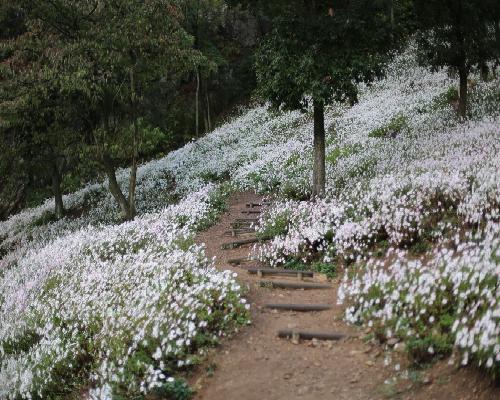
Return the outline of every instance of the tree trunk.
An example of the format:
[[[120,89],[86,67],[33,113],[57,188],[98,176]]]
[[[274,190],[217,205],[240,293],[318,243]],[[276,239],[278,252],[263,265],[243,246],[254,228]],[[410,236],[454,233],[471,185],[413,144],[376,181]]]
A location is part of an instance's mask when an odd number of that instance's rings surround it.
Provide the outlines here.
[[[135,199],[135,194],[137,175],[138,154],[139,140],[139,130],[137,122],[137,107],[135,83],[134,70],[135,69],[131,68],[130,73],[131,99],[132,112],[133,122],[133,138],[132,163],[129,178],[129,184],[128,205],[129,214],[127,219],[132,219],[136,216]]]
[[[199,137],[199,101],[200,81],[200,77],[199,70],[197,67],[196,72],[196,78],[197,84],[196,88],[195,107],[195,122],[196,130],[195,128],[196,136],[197,137]]]
[[[313,187],[312,194],[316,197],[324,197],[325,191],[325,137],[324,114],[324,104],[314,100],[313,106],[314,114],[314,154],[313,177]]]
[[[468,73],[466,67],[461,67],[459,70],[459,78],[460,82],[459,93],[459,98],[458,113],[461,118],[466,119],[467,115],[467,83]]]
[[[207,116],[208,130],[209,133],[212,130],[211,125],[210,109],[210,105],[208,91],[208,85],[205,85],[206,89],[205,93],[206,95]]]
[[[135,200],[135,193],[137,177],[138,159],[138,129],[137,122],[138,121],[134,120],[134,126],[133,149],[133,155],[129,178],[129,193],[128,197],[129,209],[129,219],[133,219],[136,215]]]
[[[61,178],[59,170],[58,170],[56,162],[54,160],[52,167],[52,188],[55,201],[55,210],[54,208],[56,219],[61,219],[64,215],[64,206],[62,197],[61,184]]]
[[[123,220],[129,220],[134,219],[129,206],[129,203],[124,195],[121,190],[116,178],[115,169],[112,159],[106,154],[103,157],[103,164],[105,172],[108,178],[109,184],[109,189],[111,193],[117,202],[120,208],[120,215]]]
[[[484,63],[480,65],[480,76],[482,81],[484,82],[488,81],[489,71],[488,65]]]

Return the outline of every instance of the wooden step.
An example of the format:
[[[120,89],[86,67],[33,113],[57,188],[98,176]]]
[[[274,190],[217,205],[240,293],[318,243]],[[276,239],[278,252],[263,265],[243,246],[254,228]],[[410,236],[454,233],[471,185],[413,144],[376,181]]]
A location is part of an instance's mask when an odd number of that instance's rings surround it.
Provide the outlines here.
[[[333,286],[326,284],[317,283],[303,282],[299,282],[277,281],[260,281],[259,283],[261,287],[266,287],[286,289],[302,289],[306,290],[323,289],[329,289]]]
[[[240,228],[236,229],[232,229],[225,232],[224,233],[225,236],[230,236],[234,237],[238,235],[245,234],[255,233],[255,230],[251,228]]]
[[[237,218],[233,221],[236,223],[254,223],[260,221],[256,218]]]
[[[258,203],[252,202],[248,202],[250,203],[246,203],[246,207],[248,208],[252,208],[266,206],[268,206],[272,203],[268,202],[262,202]]]
[[[339,340],[347,336],[341,333],[333,332],[325,332],[305,331],[284,329],[278,331],[278,337],[283,338],[293,338],[307,340],[317,339],[318,340]]]
[[[274,268],[267,268],[251,267],[246,269],[249,274],[266,275],[279,275],[303,277],[314,277],[314,272],[312,271],[294,270]]]
[[[244,245],[255,243],[259,242],[259,239],[254,237],[255,238],[251,238],[243,239],[227,243],[225,243],[221,245],[221,249],[225,250],[226,249],[232,249],[240,247]]]
[[[264,306],[265,308],[281,310],[290,311],[299,311],[303,312],[316,311],[322,311],[332,309],[331,305],[325,304],[296,304],[279,303],[275,304],[265,304]]]
[[[256,260],[247,257],[243,257],[241,258],[237,258],[229,259],[227,262],[230,264],[235,265],[239,265],[246,262],[252,262]]]
[[[254,214],[259,214],[262,212],[258,210],[245,210],[240,212],[243,214],[249,214],[247,215]]]

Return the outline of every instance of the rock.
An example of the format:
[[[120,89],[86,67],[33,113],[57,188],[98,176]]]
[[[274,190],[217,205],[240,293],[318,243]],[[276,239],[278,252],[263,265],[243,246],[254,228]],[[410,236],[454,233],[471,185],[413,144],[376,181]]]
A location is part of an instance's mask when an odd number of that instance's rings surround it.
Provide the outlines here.
[[[362,351],[356,350],[351,350],[349,353],[350,356],[356,356],[362,353]]]
[[[356,377],[353,377],[350,381],[351,384],[356,383],[359,381],[359,377],[358,376],[354,376]]]
[[[403,342],[399,342],[395,344],[393,350],[399,353],[404,353],[405,351],[405,346]]]
[[[428,385],[432,383],[433,381],[432,376],[428,375],[427,375],[423,377],[422,382],[423,384]]]
[[[374,361],[370,360],[369,360],[365,362],[366,365],[370,367],[374,366],[375,365]]]
[[[321,367],[321,363],[319,362],[314,362],[314,366],[319,367]]]
[[[292,378],[293,374],[291,373],[285,373],[283,377],[283,379],[288,380],[291,378]]]
[[[311,342],[311,343],[313,347],[317,347],[320,346],[320,341],[318,339],[314,338],[313,338]]]
[[[297,394],[301,396],[307,394],[309,391],[309,387],[305,386],[306,387],[302,387],[298,389]]]
[[[396,345],[399,341],[399,339],[395,338],[389,338],[391,339],[387,340],[387,344],[392,347]]]

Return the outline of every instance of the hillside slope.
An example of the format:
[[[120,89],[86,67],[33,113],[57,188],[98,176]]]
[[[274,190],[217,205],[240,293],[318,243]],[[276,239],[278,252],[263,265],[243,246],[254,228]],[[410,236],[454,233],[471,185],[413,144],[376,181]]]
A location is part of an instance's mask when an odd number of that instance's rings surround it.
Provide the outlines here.
[[[359,103],[351,108],[336,103],[327,110],[327,199],[301,202],[310,192],[312,157],[312,116],[298,112],[274,114],[262,106],[250,110],[206,136],[162,158],[139,167],[136,205],[140,216],[133,222],[117,225],[117,209],[104,182],[92,184],[64,199],[72,217],[50,223],[51,199],[38,208],[23,211],[0,224],[0,398],[43,396],[61,385],[69,390],[89,380],[96,396],[107,399],[112,393],[141,394],[162,386],[175,386],[177,370],[194,361],[196,353],[246,318],[245,306],[240,300],[241,290],[231,274],[218,272],[204,256],[204,248],[191,244],[194,233],[214,222],[230,189],[275,193],[282,198],[261,220],[259,231],[276,236],[258,255],[272,265],[301,263],[331,271],[349,268],[340,294],[349,304],[345,315],[350,322],[366,324],[381,341],[396,336],[405,342],[412,357],[420,361],[456,353],[458,362],[479,364],[494,374],[500,362],[499,321],[500,167],[500,80],[471,82],[471,119],[466,123],[457,122],[453,108],[456,84],[443,72],[433,73],[416,65],[413,48],[395,58],[384,80],[360,89]],[[126,170],[117,175],[124,190],[127,185]]]

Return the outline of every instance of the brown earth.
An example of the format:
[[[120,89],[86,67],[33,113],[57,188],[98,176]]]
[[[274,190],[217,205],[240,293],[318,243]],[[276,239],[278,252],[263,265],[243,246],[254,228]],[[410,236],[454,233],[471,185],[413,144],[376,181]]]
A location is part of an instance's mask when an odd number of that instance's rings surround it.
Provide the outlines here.
[[[402,354],[386,352],[380,344],[363,341],[365,332],[342,321],[343,309],[336,304],[338,281],[332,281],[330,289],[316,290],[285,290],[258,287],[259,276],[247,274],[243,268],[230,266],[227,259],[248,256],[251,248],[247,247],[230,250],[221,250],[221,245],[242,237],[232,238],[224,234],[236,218],[247,218],[241,212],[247,209],[246,202],[259,202],[262,198],[254,193],[235,193],[230,200],[229,208],[216,225],[198,235],[197,243],[205,243],[208,257],[216,256],[216,266],[221,269],[227,269],[237,272],[239,282],[249,290],[246,297],[251,306],[251,323],[223,342],[196,371],[190,382],[197,389],[196,400],[251,400],[306,399],[312,400],[331,399],[340,400],[413,399],[417,400],[436,399],[491,400],[500,398],[500,390],[479,372],[470,368],[458,369],[442,361],[425,370],[408,374],[404,372],[406,363]],[[348,337],[339,341],[301,341],[295,344],[290,340],[277,338],[277,330],[288,328],[343,333]],[[332,309],[320,312],[302,312],[276,311],[263,308],[264,303],[326,303],[332,305]],[[297,278],[267,278],[283,281],[298,282]],[[388,366],[384,366],[384,359],[389,355],[392,361]],[[401,364],[401,370],[396,372],[395,364]],[[255,261],[245,266],[256,265]]]

